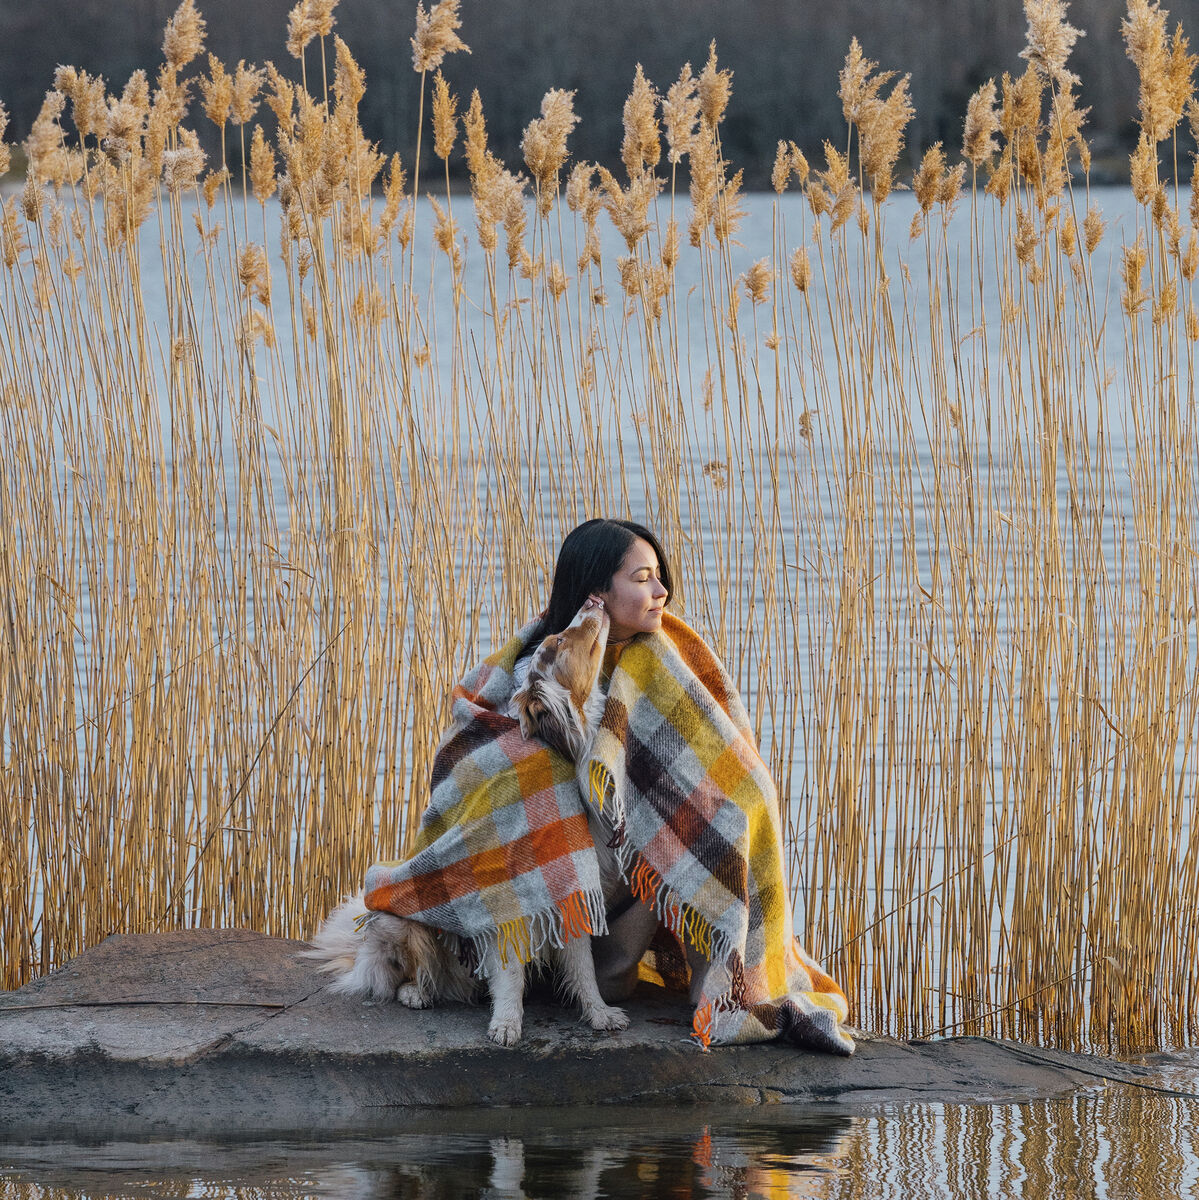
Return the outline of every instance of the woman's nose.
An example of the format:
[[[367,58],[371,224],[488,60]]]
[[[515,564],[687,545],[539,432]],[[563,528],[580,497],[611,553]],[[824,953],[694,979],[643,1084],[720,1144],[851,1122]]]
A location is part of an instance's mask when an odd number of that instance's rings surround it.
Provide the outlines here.
[[[669,594],[667,589],[660,580],[655,578],[654,580],[655,588],[654,593],[655,597],[663,597]]]

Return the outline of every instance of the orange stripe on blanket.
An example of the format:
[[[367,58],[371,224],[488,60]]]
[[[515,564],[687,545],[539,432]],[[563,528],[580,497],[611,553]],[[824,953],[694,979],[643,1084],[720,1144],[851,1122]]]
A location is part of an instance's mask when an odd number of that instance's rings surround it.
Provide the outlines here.
[[[569,861],[571,855],[589,850],[592,845],[586,815],[580,813],[537,828],[500,846],[491,847],[461,859],[371,890],[365,895],[368,909],[389,911],[398,916],[409,917],[451,904],[459,898],[501,885],[523,872]],[[580,881],[573,869],[558,873],[574,889]]]
[[[844,1001],[846,998],[843,991],[835,981],[818,967],[808,966],[808,971],[813,983],[815,992],[838,996]]]

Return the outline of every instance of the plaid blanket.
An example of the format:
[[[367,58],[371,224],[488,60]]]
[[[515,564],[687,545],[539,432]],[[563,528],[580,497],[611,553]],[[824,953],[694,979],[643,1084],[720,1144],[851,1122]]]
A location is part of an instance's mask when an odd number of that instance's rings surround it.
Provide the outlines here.
[[[781,1039],[847,1056],[855,1046],[840,1024],[848,1017],[845,996],[795,940],[785,879],[777,796],[735,687],[712,651],[684,622],[666,613],[662,633],[639,636],[625,648],[613,672],[601,727],[579,775],[589,781],[586,794],[612,826],[622,866],[633,894],[656,909],[665,926],[711,960],[692,1030],[701,1045]],[[464,939],[479,957],[490,944],[525,961],[544,944],[607,931],[598,868],[574,765],[539,742],[522,740],[517,721],[503,714],[515,687],[514,666],[532,631],[532,623],[464,679],[454,692],[453,723],[436,753],[431,796],[412,855],[404,862],[375,864],[366,875],[366,906],[413,918]]]
[[[632,892],[657,910],[665,925],[711,960],[692,1030],[703,1045],[781,1039],[847,1056],[855,1044],[841,1026],[849,1011],[843,992],[800,945],[793,934],[790,897],[783,871],[783,849],[777,794],[736,689],[715,654],[685,623],[667,612],[661,633],[637,638],[623,651],[612,677],[602,724],[591,749],[590,790],[595,802],[608,806]]]

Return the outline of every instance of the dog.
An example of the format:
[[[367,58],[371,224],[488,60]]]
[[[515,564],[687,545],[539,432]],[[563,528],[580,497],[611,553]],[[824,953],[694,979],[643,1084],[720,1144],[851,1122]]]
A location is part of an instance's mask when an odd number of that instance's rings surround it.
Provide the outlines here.
[[[385,912],[368,912],[361,892],[334,909],[303,954],[317,961],[320,970],[336,976],[330,990],[377,999],[394,999],[409,1008],[429,1008],[436,1000],[471,1001],[479,983],[429,926]],[[519,721],[522,737],[542,740],[582,767],[605,707],[599,676],[609,631],[609,618],[601,600],[591,596],[565,631],[545,637],[532,655],[526,679],[512,697],[508,713]],[[617,1031],[628,1027],[626,1012],[603,1001],[597,982],[589,935],[569,939],[562,949],[546,949],[544,957],[558,959],[563,994],[581,1005],[583,1016],[593,1029]],[[494,947],[488,950],[483,966],[491,994],[492,1012],[487,1036],[501,1046],[513,1046],[522,1038],[525,965],[513,957],[505,965]],[[600,863],[605,901],[621,876],[600,817],[589,810],[589,820]]]

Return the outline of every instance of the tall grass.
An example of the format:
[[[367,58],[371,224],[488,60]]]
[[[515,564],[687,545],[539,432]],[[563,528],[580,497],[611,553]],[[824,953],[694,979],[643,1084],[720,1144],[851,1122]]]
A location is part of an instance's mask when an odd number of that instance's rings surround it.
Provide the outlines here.
[[[302,938],[378,856],[392,856],[414,833],[454,678],[543,602],[559,538],[583,517],[632,512],[658,527],[674,559],[680,609],[718,647],[745,690],[785,804],[790,869],[805,939],[846,987],[860,1024],[903,1034],[985,1032],[1126,1050],[1196,1037],[1196,607],[1195,280],[1199,200],[1179,183],[1194,62],[1158,8],[1133,0],[1123,33],[1142,79],[1141,146],[1131,164],[1136,220],[1116,239],[1091,195],[1083,113],[1066,62],[1073,34],[1053,0],[1029,4],[1028,68],[982,88],[969,105],[963,149],[929,148],[908,195],[893,195],[911,111],[906,89],[851,46],[839,88],[847,119],[814,167],[792,142],[779,142],[774,200],[744,196],[719,140],[733,81],[715,57],[659,94],[637,69],[626,109],[622,175],[570,161],[571,94],[552,91],[525,134],[523,175],[488,150],[482,103],[452,97],[438,67],[460,45],[454,0],[418,9],[414,54],[423,120],[416,163],[371,146],[356,121],[365,83],[325,4],[300,3],[288,28],[300,84],[273,69],[200,65],[204,24],[188,0],[170,22],[155,86],[138,72],[117,98],[83,72],[61,67],[29,142],[26,186],[3,201],[0,342],[0,628],[0,940],[5,987],[49,970],[112,932],[236,924]],[[449,190],[449,160],[466,156],[471,199]],[[192,128],[213,122],[222,148],[207,161]],[[739,240],[770,249],[750,263]]]

